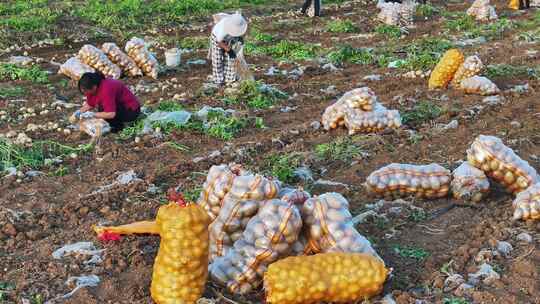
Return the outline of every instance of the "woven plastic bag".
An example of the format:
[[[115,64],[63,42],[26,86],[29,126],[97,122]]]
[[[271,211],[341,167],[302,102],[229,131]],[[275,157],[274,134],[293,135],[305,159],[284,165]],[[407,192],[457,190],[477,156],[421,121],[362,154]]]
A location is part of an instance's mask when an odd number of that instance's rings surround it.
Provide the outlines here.
[[[143,74],[141,70],[137,65],[133,59],[132,59],[126,54],[114,43],[104,43],[101,48],[103,51],[109,58],[112,62],[116,64],[129,76],[133,77],[142,76]]]
[[[159,66],[158,62],[155,58],[146,47],[144,40],[134,37],[126,43],[125,50],[129,56],[136,62],[138,66],[144,73],[144,74],[156,79],[158,78]]]
[[[77,81],[81,78],[83,74],[87,73],[91,73],[95,72],[95,69],[86,64],[76,57],[70,57],[65,63],[61,65],[58,73],[63,74],[67,76],[76,81]]]
[[[79,52],[78,57],[81,61],[97,70],[98,70],[108,77],[115,79],[119,79],[121,76],[121,70],[118,66],[111,62],[105,53],[101,50],[92,45],[87,44],[82,47]]]
[[[246,294],[261,285],[263,276],[268,266],[272,263],[291,254],[292,245],[297,239],[302,226],[302,220],[297,207],[289,203],[277,199],[273,199],[263,203],[256,216],[249,221],[240,239],[235,242],[233,247],[225,256],[216,258],[209,268],[211,278],[218,283],[224,285],[233,293]]]
[[[489,190],[490,185],[487,177],[484,172],[476,168],[467,162],[465,162],[452,172],[453,178],[451,184],[452,193],[455,199],[462,200],[466,202],[471,202],[478,203]]]

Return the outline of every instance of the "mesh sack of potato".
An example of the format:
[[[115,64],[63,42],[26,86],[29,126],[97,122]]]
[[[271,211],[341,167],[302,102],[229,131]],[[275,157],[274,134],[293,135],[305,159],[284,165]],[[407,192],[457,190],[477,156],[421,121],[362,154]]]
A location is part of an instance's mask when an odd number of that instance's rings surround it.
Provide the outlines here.
[[[444,197],[448,194],[451,178],[451,172],[438,164],[422,165],[399,164],[393,163],[377,170],[371,173],[367,178],[365,185],[368,191],[376,196],[385,198],[389,200],[414,194],[416,197],[432,199]]]
[[[210,220],[205,211],[197,205],[193,204],[186,206],[181,206],[175,202],[160,208],[157,215],[156,221],[159,228],[161,239],[159,250],[155,260],[152,277],[151,292],[152,297],[156,303],[195,303],[201,296],[204,290],[208,273],[208,246],[209,242],[208,227]]]
[[[487,177],[484,172],[478,169],[467,162],[465,162],[454,170],[452,174],[453,178],[451,184],[452,193],[455,199],[476,203],[480,201],[489,190],[490,185]]]
[[[476,0],[467,11],[467,15],[473,16],[476,20],[481,21],[488,21],[497,19],[498,17],[496,13],[495,8],[491,5],[490,4],[490,0]]]
[[[500,89],[493,82],[487,78],[482,76],[474,76],[469,78],[468,78],[461,81],[460,88],[466,93],[470,94],[489,95],[494,95],[500,93]]]
[[[266,302],[278,304],[338,303],[358,303],[380,293],[389,271],[381,261],[367,254],[351,253],[326,253],[310,256],[299,256],[285,258],[270,265],[264,276],[264,288],[266,292]]]
[[[455,74],[464,61],[464,56],[460,50],[456,49],[449,49],[443,56],[437,64],[431,74],[428,85],[429,89],[446,88],[447,86],[453,78]]]
[[[379,2],[377,6],[380,10],[376,18],[383,23],[390,25],[397,26],[409,26],[413,24],[416,5],[418,5],[413,1],[407,1],[407,0],[402,3],[388,2],[390,3]]]
[[[277,199],[273,199],[263,203],[256,216],[251,219],[243,233],[242,238],[235,242],[233,248],[224,256],[216,258],[209,268],[211,278],[216,282],[225,286],[233,293],[246,294],[261,285],[263,276],[269,265],[279,259],[290,255],[292,245],[297,239],[302,226],[302,220],[297,207],[291,204]]]
[[[522,192],[518,193],[513,203],[514,212],[513,217],[516,220],[520,219],[525,220],[531,219],[536,220],[540,219],[540,182],[531,186]]]
[[[503,184],[508,191],[515,194],[524,190],[534,184],[540,182],[540,179],[535,169],[529,165],[526,161],[522,160],[513,150],[503,144],[502,140],[493,136],[480,135],[474,141],[471,146],[467,151],[467,159],[470,164],[480,169],[495,180]]]
[[[375,93],[368,87],[362,87],[360,88],[354,89],[344,94],[340,99],[345,103],[351,108],[359,109],[363,111],[372,111],[374,108],[374,104],[378,103],[378,99]]]
[[[234,242],[241,238],[243,232],[248,222],[258,211],[261,201],[274,198],[278,195],[280,185],[278,182],[266,178],[260,175],[243,175],[235,177],[230,188],[229,192],[225,195],[221,209],[217,217],[210,226],[210,259],[213,261],[216,257],[225,255],[227,251],[232,246]]]
[[[145,41],[139,38],[134,37],[126,43],[125,50],[129,56],[135,61],[138,66],[144,73],[144,74],[156,79],[158,78],[159,66],[158,62],[155,58],[150,52],[145,45]]]
[[[348,105],[344,101],[339,100],[331,105],[327,107],[323,113],[322,118],[322,123],[325,130],[335,129],[336,128],[344,125],[344,121],[345,115],[349,109]]]
[[[344,117],[344,124],[347,128],[350,136],[357,133],[367,133],[379,131],[389,128],[396,128],[394,129],[400,128],[402,121],[398,110],[389,110],[377,102],[373,111],[366,112],[364,111],[359,111],[355,109],[349,110]]]
[[[76,81],[77,81],[81,78],[83,74],[87,73],[91,73],[95,72],[95,69],[82,62],[79,58],[75,57],[70,57],[65,63],[61,65],[58,73],[63,74]]]
[[[470,56],[465,59],[464,63],[460,66],[451,82],[454,87],[460,87],[462,80],[478,75],[484,67],[484,66],[481,60],[478,56]]]
[[[201,205],[208,213],[212,220],[216,218],[218,215],[225,196],[229,191],[236,176],[248,174],[239,164],[232,164],[228,165],[224,164],[222,165],[216,165],[211,167],[208,174],[199,198],[197,204]]]
[[[344,252],[365,253],[378,257],[376,251],[372,248],[371,243],[352,226],[352,216],[349,211],[349,203],[340,193],[326,193],[310,199],[305,202],[301,208],[301,212],[308,238],[307,242],[309,247],[303,250],[306,252],[316,253],[327,252]]]
[[[133,77],[142,76],[142,72],[133,59],[132,59],[126,54],[114,43],[104,43],[101,48],[103,51],[109,58],[112,62],[116,64],[129,76]]]
[[[121,234],[155,234],[160,235],[161,239],[159,250],[154,263],[151,286],[151,297],[157,304],[178,303],[184,303],[195,304],[202,294],[204,290],[208,274],[208,250],[209,244],[208,227],[210,219],[204,210],[196,204],[186,204],[181,197],[159,208],[156,221],[143,221],[115,227],[92,227],[101,240],[118,240]]]
[[[111,62],[105,53],[99,49],[92,45],[86,44],[80,50],[78,54],[78,58],[83,62],[88,65],[101,72],[106,76],[115,79],[119,79],[121,76],[121,70],[118,66]]]
[[[287,188],[282,188],[279,192],[277,196],[280,200],[287,202],[294,205],[298,205],[300,206],[309,199],[311,198],[311,195],[307,192],[302,189],[297,189],[286,187]]]

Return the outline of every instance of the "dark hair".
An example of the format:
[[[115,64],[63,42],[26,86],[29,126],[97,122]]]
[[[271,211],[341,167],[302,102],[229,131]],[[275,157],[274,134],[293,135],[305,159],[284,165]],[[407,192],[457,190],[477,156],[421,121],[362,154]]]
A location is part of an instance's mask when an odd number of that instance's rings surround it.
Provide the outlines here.
[[[78,87],[80,92],[83,93],[82,89],[89,90],[93,88],[95,86],[99,87],[101,81],[105,79],[105,77],[101,72],[97,71],[98,72],[90,73],[91,72],[84,73],[78,82]]]

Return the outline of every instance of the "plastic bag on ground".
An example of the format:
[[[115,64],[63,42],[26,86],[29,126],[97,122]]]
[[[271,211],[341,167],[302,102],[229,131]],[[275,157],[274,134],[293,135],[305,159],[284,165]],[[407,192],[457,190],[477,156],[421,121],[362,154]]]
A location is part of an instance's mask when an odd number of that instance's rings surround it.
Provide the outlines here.
[[[448,195],[451,177],[451,172],[438,164],[422,165],[399,164],[393,163],[377,170],[373,172],[367,177],[365,185],[368,191],[374,195],[380,197],[384,197],[389,200],[413,194],[418,197],[429,198],[439,198]]]
[[[211,278],[218,283],[224,285],[233,293],[246,294],[261,285],[263,276],[268,266],[279,259],[290,255],[292,245],[297,239],[303,222],[297,207],[281,200],[273,199],[263,203],[256,216],[249,221],[241,239],[235,242],[233,247],[225,256],[217,258],[210,266],[209,270]]]
[[[112,62],[116,64],[129,76],[134,77],[138,76],[142,76],[143,74],[141,70],[137,65],[133,59],[132,59],[126,54],[114,43],[104,43],[101,48],[103,51],[109,58]]]
[[[145,44],[144,40],[134,37],[126,43],[125,50],[129,56],[134,60],[142,71],[147,75],[155,79],[158,79],[159,66],[158,62],[154,56],[150,53]]]
[[[534,168],[530,166],[527,162],[523,160],[511,149],[503,144],[502,140],[493,136],[480,135],[476,138],[471,146],[467,151],[467,159],[469,163],[475,167],[480,169],[495,180],[503,184],[509,192],[516,194],[526,189],[533,184],[540,182],[540,178]]]
[[[185,125],[190,119],[192,114],[189,112],[181,110],[182,111],[175,111],[171,112],[161,111],[158,110],[149,115],[144,121],[144,125],[142,133],[146,134],[151,132],[153,122],[154,123],[165,124],[169,123],[173,123],[177,125]]]
[[[76,81],[80,79],[84,73],[91,73],[95,72],[95,69],[84,63],[80,59],[76,57],[70,57],[65,63],[61,65],[58,73],[63,74]]]
[[[466,202],[471,202],[478,203],[489,190],[489,181],[483,171],[476,168],[467,162],[464,163],[454,170],[452,174],[453,178],[451,184],[452,192],[455,199],[463,200]]]
[[[111,130],[109,123],[103,119],[93,118],[95,119],[84,119],[79,122],[79,127],[81,131],[87,133],[94,141],[100,138]]]
[[[308,200],[302,206],[301,212],[305,228],[308,233],[308,243],[309,249],[304,252],[316,253],[337,252],[362,253],[369,254],[380,259],[376,251],[372,248],[371,243],[354,228],[352,224],[352,216],[349,211],[349,203],[340,193],[326,193]]]
[[[86,44],[80,50],[78,56],[79,59],[86,64],[98,70],[108,77],[115,79],[119,79],[121,76],[121,70],[118,66],[111,62],[105,53],[101,50],[92,45]]]

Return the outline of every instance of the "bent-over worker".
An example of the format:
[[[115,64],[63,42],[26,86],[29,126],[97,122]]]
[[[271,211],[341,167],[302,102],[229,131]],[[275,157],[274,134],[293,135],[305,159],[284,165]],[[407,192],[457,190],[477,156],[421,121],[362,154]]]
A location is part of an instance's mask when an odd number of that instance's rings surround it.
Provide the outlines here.
[[[247,31],[248,23],[240,13],[235,13],[235,14],[224,17],[214,25],[211,35],[211,44],[210,48],[212,64],[212,80],[217,84],[221,86],[225,84],[231,84],[237,80],[237,72],[234,64],[236,55],[232,47],[235,43],[244,43],[243,38]]]
[[[111,132],[115,133],[121,130],[126,122],[135,121],[140,114],[140,104],[137,98],[122,81],[105,78],[103,74],[97,72],[95,73],[84,73],[78,83],[79,91],[86,96],[86,103],[74,114],[77,119],[84,118],[82,119],[98,118],[106,120],[109,124],[111,128]],[[91,112],[94,108],[97,112]]]

